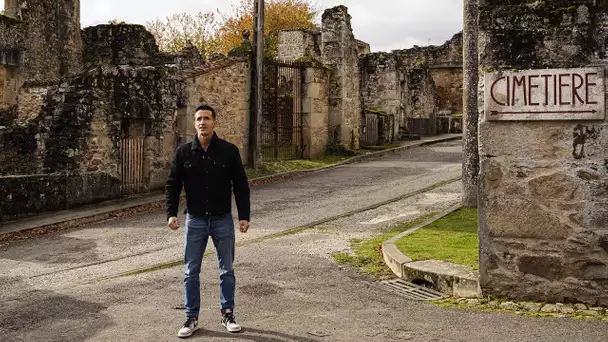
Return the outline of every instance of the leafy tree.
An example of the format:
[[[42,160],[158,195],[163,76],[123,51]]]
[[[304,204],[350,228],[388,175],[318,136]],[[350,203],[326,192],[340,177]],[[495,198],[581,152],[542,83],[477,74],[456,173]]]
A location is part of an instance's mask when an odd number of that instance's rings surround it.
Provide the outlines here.
[[[278,32],[282,30],[293,29],[304,29],[317,27],[315,22],[318,16],[318,11],[310,0],[271,0],[265,2],[265,25],[264,29],[266,54],[272,56],[276,55],[278,44]],[[241,0],[239,4],[233,7],[229,14],[224,16],[222,25],[218,29],[217,36],[220,43],[219,48],[220,52],[225,54],[233,48],[239,45],[242,41],[242,32],[245,30],[253,31],[254,2],[249,0]]]
[[[172,52],[176,52],[183,49],[188,41],[198,48],[204,58],[218,50],[218,46],[216,38],[217,24],[215,20],[215,16],[213,12],[199,12],[195,14],[183,13],[172,14],[168,16],[163,20],[158,18],[152,21],[146,22],[146,27],[155,37],[160,50]]]
[[[186,13],[172,14],[163,20],[157,19],[146,23],[146,27],[156,38],[160,49],[164,51],[180,51],[189,39],[201,52],[204,58],[218,52],[224,54],[241,45],[244,31],[248,30],[253,33],[254,2],[250,0],[242,0],[237,4],[232,6],[227,13],[217,13],[220,18],[219,23],[214,12],[199,12],[194,15]],[[278,42],[278,34],[279,30],[312,28],[317,27],[316,22],[319,13],[311,0],[267,0],[265,4],[265,44],[267,55],[274,56],[277,50]]]

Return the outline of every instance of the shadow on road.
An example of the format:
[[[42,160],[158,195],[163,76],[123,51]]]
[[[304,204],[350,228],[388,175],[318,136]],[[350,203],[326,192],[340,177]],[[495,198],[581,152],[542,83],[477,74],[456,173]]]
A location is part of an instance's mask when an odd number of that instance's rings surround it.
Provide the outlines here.
[[[2,310],[0,310],[0,341],[40,340],[47,341],[83,341],[89,339],[99,332],[113,325],[111,318],[102,312],[108,307],[97,303],[83,301],[46,291],[38,291],[29,297],[2,303]]]
[[[194,334],[193,337],[213,337],[230,339],[247,341],[264,342],[317,342],[318,340],[271,331],[248,328],[244,328],[241,332],[236,334],[232,333],[223,333],[201,329]]]

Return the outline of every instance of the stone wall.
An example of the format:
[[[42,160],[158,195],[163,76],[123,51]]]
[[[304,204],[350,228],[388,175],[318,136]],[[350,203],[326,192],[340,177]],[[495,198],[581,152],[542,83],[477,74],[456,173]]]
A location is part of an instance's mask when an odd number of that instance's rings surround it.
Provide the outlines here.
[[[23,76],[27,82],[43,82],[51,80],[57,80],[69,74],[75,74],[82,71],[82,53],[83,45],[80,27],[80,0],[21,0],[17,1],[9,0],[4,2],[6,13],[20,20],[20,31],[23,36],[23,40],[24,60]],[[12,39],[8,36],[3,36],[0,31],[0,40]]]
[[[239,149],[243,162],[247,164],[249,153],[249,132],[251,67],[248,59],[235,58],[226,60],[221,60],[215,63],[210,63],[206,66],[188,71],[186,81],[187,102],[185,108],[182,112],[184,116],[182,121],[187,129],[186,135],[182,137],[182,141],[191,141],[196,131],[194,125],[194,114],[197,107],[202,104],[211,105],[217,113],[216,133],[222,138],[236,145]]]
[[[405,108],[402,103],[402,96],[404,84],[401,80],[401,75],[397,69],[397,60],[391,53],[376,53],[361,58],[360,63],[361,85],[360,84],[362,106],[364,110],[375,112],[381,112],[394,117],[397,125],[405,126],[405,116],[401,114]],[[397,134],[398,126],[393,128],[394,134]],[[396,121],[401,119],[403,122]]]
[[[585,121],[551,120],[539,121],[488,121],[484,116],[484,83],[482,75],[479,94],[480,116],[479,136],[480,172],[479,223],[480,229],[480,285],[485,295],[561,302],[579,301],[594,305],[608,305],[608,126],[607,120]],[[605,69],[608,35],[608,3],[590,0],[537,2],[480,0],[480,38],[479,43],[480,75],[494,71],[597,66]]]
[[[18,90],[23,81],[19,68],[23,63],[23,54],[24,38],[20,20],[0,15],[0,110],[6,109],[10,106],[15,105]]]
[[[23,27],[21,21],[4,15],[0,15],[0,65],[16,66],[20,65],[22,56],[21,53],[24,49],[25,44]]]
[[[160,190],[164,185],[178,137],[174,130],[174,118],[177,107],[185,105],[182,82],[176,76],[179,71],[178,63],[169,63],[174,56],[160,55],[154,41],[137,25],[102,25],[85,29],[83,33],[87,48],[86,71],[58,83],[39,84],[27,83],[19,90],[18,104],[2,113],[0,145],[4,152],[0,156],[0,194],[2,200],[2,219],[76,206],[123,195],[121,174],[123,138],[137,138],[143,142],[143,191]],[[66,184],[59,188],[51,184]],[[57,201],[47,200],[57,197]]]
[[[13,67],[0,64],[0,110],[5,109],[16,104],[17,100],[17,94],[23,82],[23,79],[19,67]]]
[[[463,75],[462,66],[456,67],[430,67],[430,72],[436,93],[436,104],[438,113],[453,114],[461,114],[463,109],[463,100],[462,96],[463,92]]]
[[[163,62],[163,55],[160,54],[154,36],[141,25],[131,25],[120,24],[116,25],[99,25],[87,28],[83,32],[83,36],[86,43],[84,49],[84,62],[86,66],[95,65],[148,65],[159,64]]]
[[[362,105],[366,110],[379,111],[395,116],[394,134],[401,132],[426,135],[435,133],[435,116],[441,114],[462,113],[462,35],[459,33],[441,46],[416,47],[403,50],[395,50],[389,53],[383,52],[373,53],[361,56],[359,65],[361,77],[361,96]]]
[[[330,80],[329,111],[329,129],[330,141],[338,142],[352,149],[358,149],[362,115],[360,95],[360,85],[358,61],[358,46],[352,32],[351,23],[351,17],[348,13],[347,8],[343,6],[338,6],[327,10],[322,14],[322,47],[323,63],[331,67]]]

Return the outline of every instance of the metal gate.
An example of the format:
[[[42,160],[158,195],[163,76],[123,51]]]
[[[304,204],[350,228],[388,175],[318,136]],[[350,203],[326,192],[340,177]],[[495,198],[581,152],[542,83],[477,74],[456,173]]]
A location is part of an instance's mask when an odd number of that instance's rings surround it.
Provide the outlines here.
[[[261,135],[262,161],[271,161],[295,159],[302,159],[304,148],[303,144],[302,123],[303,87],[305,67],[296,63],[290,63],[273,60],[264,60]]]
[[[144,137],[138,137],[136,138],[123,138],[121,141],[120,154],[121,152],[121,166],[120,170],[121,184],[121,194],[136,194],[144,191]]]
[[[394,115],[390,114],[379,113],[365,112],[365,123],[363,136],[360,143],[364,146],[377,146],[391,143],[393,141]]]

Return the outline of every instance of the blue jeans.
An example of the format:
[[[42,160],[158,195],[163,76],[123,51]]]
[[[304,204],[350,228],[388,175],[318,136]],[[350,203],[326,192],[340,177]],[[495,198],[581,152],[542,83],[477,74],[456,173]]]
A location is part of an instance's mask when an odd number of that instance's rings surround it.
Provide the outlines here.
[[[210,235],[216,249],[219,266],[220,290],[220,310],[234,309],[235,279],[233,267],[235,240],[235,232],[233,219],[230,214],[222,216],[192,216],[188,214],[186,218],[185,231],[185,275],[184,279],[185,293],[185,308],[187,317],[198,317],[200,309],[200,275],[202,260]]]

